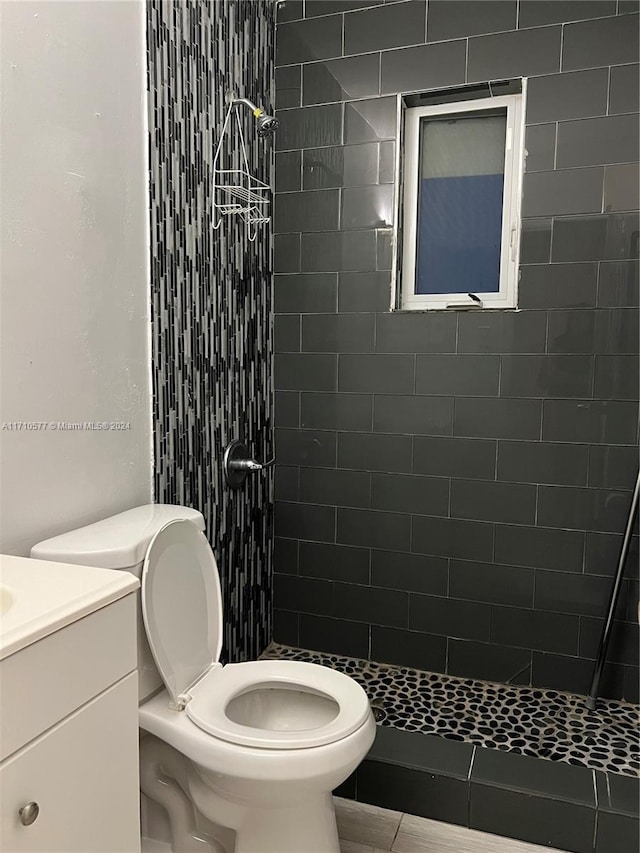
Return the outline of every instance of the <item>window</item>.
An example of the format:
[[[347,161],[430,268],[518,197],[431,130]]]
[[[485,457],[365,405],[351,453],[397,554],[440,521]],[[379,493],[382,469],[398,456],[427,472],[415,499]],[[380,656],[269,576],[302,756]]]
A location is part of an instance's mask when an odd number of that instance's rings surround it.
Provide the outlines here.
[[[401,224],[396,273],[400,277],[399,300],[395,307],[404,309],[491,308],[514,308],[516,303],[520,225],[520,205],[523,165],[523,97],[521,81],[517,81],[519,93],[412,106],[411,96],[406,97],[401,114],[403,137],[399,220]]]

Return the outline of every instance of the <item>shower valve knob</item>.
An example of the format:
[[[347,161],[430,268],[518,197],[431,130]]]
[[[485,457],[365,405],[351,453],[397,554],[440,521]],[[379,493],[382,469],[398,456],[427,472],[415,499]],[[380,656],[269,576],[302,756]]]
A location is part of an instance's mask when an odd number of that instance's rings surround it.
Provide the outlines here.
[[[229,444],[224,453],[223,462],[223,470],[226,482],[229,487],[233,489],[239,488],[244,482],[248,473],[251,472],[260,471],[272,466],[275,462],[275,457],[265,462],[261,462],[252,458],[245,444],[239,440],[234,440]]]

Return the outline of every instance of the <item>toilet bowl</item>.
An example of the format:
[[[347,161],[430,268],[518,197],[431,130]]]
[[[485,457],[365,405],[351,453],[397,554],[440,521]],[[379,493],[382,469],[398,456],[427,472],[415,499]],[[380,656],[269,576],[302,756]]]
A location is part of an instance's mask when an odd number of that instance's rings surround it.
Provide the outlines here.
[[[139,634],[140,728],[150,736],[141,750],[141,777],[145,794],[166,807],[172,832],[173,853],[200,850],[216,853],[340,853],[331,793],[359,765],[375,738],[375,725],[366,694],[354,680],[343,674],[311,663],[271,660],[222,665],[222,601],[216,560],[203,532],[204,520],[197,511],[165,505],[141,507],[36,545],[30,555],[37,558],[129,569],[141,578],[140,606],[144,628]],[[223,829],[217,840],[198,831],[198,816]],[[187,831],[185,821],[190,809],[186,797],[195,809],[194,825]],[[229,829],[236,833],[231,847]]]

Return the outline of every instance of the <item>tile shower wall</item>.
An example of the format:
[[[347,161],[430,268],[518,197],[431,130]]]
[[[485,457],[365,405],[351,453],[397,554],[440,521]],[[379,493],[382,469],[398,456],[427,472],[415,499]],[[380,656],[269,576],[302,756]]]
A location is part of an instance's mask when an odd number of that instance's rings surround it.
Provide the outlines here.
[[[224,657],[232,662],[256,657],[271,639],[272,487],[270,474],[250,478],[241,491],[230,492],[223,482],[221,463],[224,448],[231,440],[242,436],[257,459],[270,457],[272,449],[271,235],[266,228],[252,244],[238,219],[228,219],[215,231],[212,183],[213,156],[226,111],[225,92],[230,89],[272,110],[275,10],[270,0],[206,0],[195,2],[151,0],[148,4],[148,42],[151,211],[151,267],[156,501],[192,505],[203,513],[220,572],[225,610]],[[269,183],[273,141],[257,138],[251,113],[243,111],[250,169]],[[226,157],[239,153],[236,139],[223,148]]]
[[[288,0],[278,13],[276,82],[279,129],[276,142],[275,361],[278,470],[276,478],[275,638],[285,643],[457,675],[587,692],[637,465],[638,355],[638,4],[611,0],[580,2],[409,0],[388,3],[341,0]],[[529,77],[519,312],[389,313],[396,93],[517,76]],[[637,538],[629,561],[603,687],[606,695],[638,700],[638,557]]]

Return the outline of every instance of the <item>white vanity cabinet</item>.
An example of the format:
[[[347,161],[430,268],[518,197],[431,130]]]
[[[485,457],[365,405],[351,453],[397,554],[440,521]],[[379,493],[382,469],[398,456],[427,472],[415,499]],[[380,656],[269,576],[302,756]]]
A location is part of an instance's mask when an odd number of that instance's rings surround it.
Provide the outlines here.
[[[40,629],[38,638],[0,659],[0,853],[139,853],[138,698],[136,663],[136,580],[130,575],[94,569],[104,576],[119,575],[124,583],[120,590],[112,586],[106,596],[93,590],[93,606],[85,593],[82,606],[60,620],[52,634]]]

